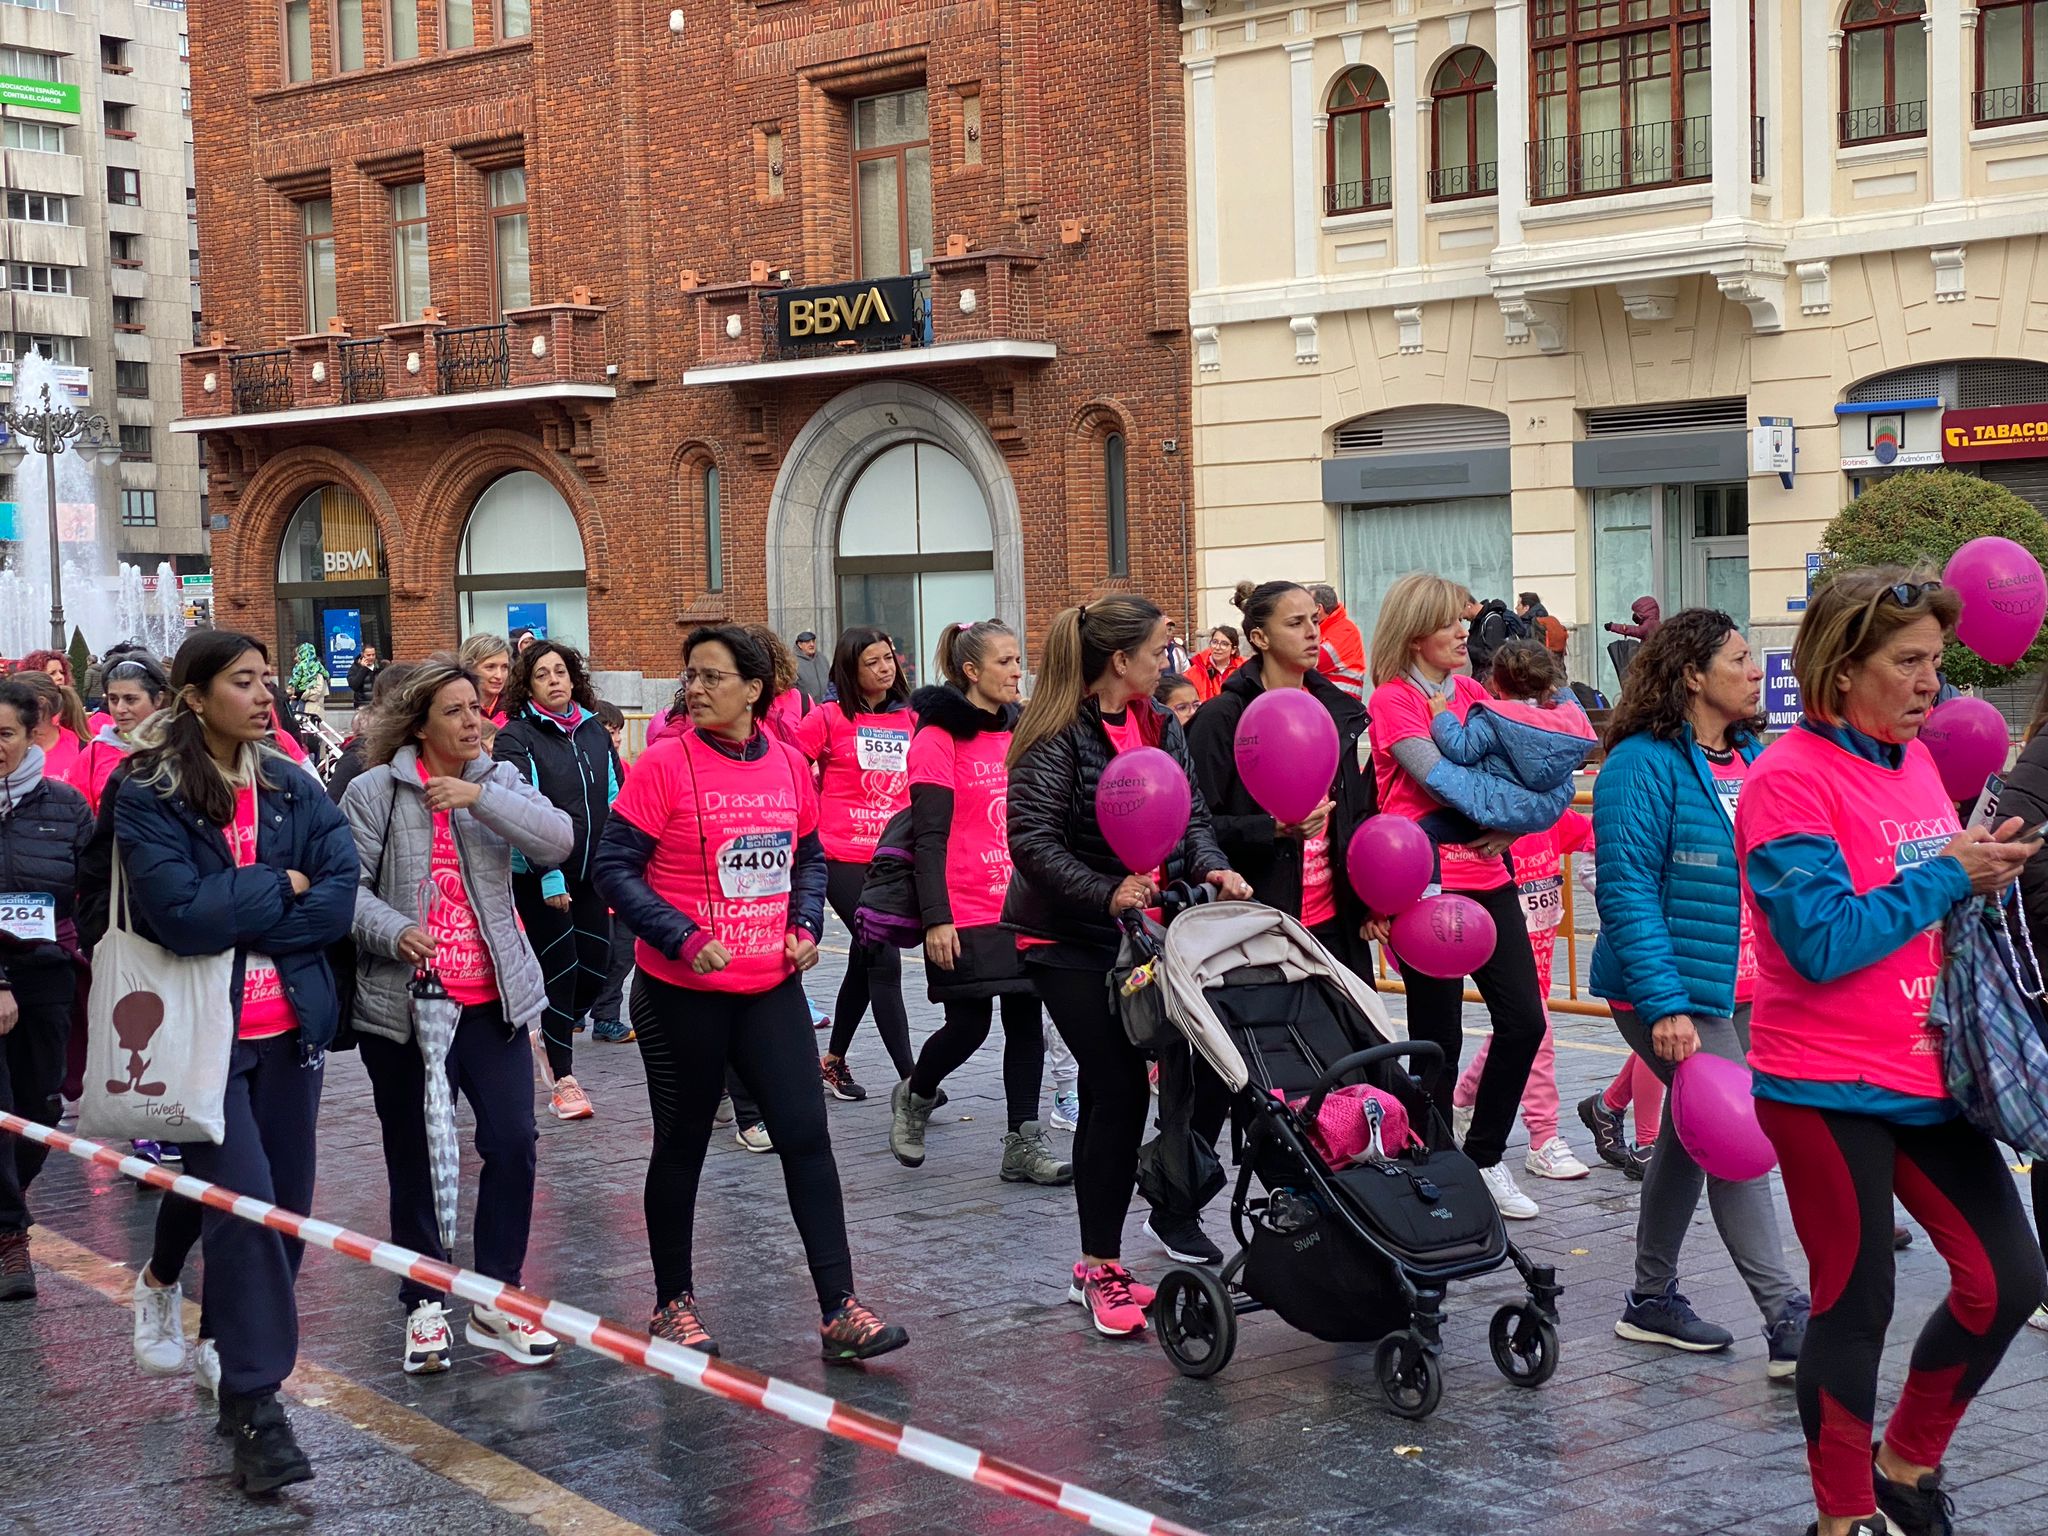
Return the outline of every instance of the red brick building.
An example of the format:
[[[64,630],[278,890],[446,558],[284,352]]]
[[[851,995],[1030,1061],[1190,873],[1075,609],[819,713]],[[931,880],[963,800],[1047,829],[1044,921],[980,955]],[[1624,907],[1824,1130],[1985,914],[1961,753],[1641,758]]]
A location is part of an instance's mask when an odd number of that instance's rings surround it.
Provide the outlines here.
[[[402,657],[536,620],[663,696],[686,626],[724,615],[832,636],[846,622],[883,622],[923,664],[941,623],[998,613],[1038,636],[1056,608],[1108,587],[1139,589],[1184,614],[1190,586],[1189,392],[1178,7],[1169,0],[726,0],[676,9],[567,0],[286,0],[270,7],[192,0],[193,83],[208,345],[186,356],[182,429],[202,432],[216,534],[217,621],[290,643],[350,625]]]

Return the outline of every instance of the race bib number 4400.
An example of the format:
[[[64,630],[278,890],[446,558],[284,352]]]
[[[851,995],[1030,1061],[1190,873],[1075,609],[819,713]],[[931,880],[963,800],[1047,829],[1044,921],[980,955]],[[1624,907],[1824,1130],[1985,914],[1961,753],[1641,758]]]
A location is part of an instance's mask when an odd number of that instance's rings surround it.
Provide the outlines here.
[[[0,930],[23,942],[54,942],[56,938],[55,901],[49,893],[27,893],[0,893]]]
[[[906,773],[910,735],[908,730],[863,726],[857,729],[856,748],[858,766],[864,772]]]
[[[721,845],[716,856],[722,896],[729,900],[754,900],[789,894],[795,834],[787,830],[742,834]]]

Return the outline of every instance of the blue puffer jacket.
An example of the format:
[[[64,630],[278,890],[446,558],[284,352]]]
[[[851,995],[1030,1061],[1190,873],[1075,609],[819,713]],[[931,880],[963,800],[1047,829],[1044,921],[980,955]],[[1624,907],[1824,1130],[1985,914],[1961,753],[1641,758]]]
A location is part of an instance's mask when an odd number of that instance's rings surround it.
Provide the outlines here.
[[[300,1028],[301,1047],[309,1055],[327,1048],[340,1023],[336,988],[325,950],[350,932],[355,910],[358,860],[349,826],[315,779],[280,754],[265,750],[262,761],[272,787],[258,788],[257,863],[237,868],[223,832],[177,795],[165,795],[131,776],[122,780],[113,805],[114,828],[135,930],[176,955],[200,955],[235,949],[233,996],[239,1014],[244,954],[251,950],[272,957]],[[287,872],[296,869],[311,882],[304,895],[294,895]]]
[[[1569,773],[1550,790],[1540,792],[1526,787],[1515,777],[1497,775],[1480,768],[1464,767],[1444,756],[1423,782],[1428,791],[1446,806],[1466,816],[1482,828],[1522,835],[1544,831],[1555,825],[1571,802],[1574,792]]]
[[[1722,807],[1711,769],[1688,724],[1679,740],[1659,740],[1645,733],[1629,737],[1611,751],[1595,781],[1593,818],[1596,840],[1597,904],[1602,926],[1592,961],[1590,987],[1594,994],[1633,1010],[1647,1025],[1680,1012],[1722,1018],[1732,1016],[1740,931],[1740,883],[1731,819]],[[1736,744],[1745,761],[1754,761],[1761,744],[1746,736]]]

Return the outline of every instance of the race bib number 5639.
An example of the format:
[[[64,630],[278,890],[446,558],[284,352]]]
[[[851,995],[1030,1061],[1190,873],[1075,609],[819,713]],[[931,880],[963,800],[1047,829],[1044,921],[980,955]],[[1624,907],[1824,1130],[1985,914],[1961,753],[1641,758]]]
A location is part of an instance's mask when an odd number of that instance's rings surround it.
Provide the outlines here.
[[[721,893],[728,900],[754,900],[789,894],[792,887],[791,876],[794,834],[786,830],[741,834],[719,847],[717,858]]]

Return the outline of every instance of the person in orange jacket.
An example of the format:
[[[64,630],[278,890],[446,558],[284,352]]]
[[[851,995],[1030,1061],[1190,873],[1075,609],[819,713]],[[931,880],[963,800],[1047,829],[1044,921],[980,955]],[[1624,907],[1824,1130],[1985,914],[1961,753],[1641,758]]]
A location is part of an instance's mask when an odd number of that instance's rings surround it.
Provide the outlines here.
[[[1362,701],[1366,692],[1367,660],[1366,648],[1359,628],[1345,611],[1334,588],[1325,583],[1311,586],[1309,590],[1316,603],[1321,646],[1317,669],[1345,692]]]

